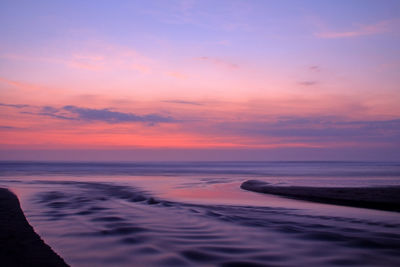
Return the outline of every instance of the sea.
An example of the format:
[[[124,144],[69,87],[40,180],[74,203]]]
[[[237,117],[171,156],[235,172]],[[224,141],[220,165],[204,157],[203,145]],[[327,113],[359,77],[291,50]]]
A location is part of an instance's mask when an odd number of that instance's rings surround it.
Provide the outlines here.
[[[278,186],[363,187],[400,186],[400,162],[347,162],[343,161],[249,162],[70,162],[0,161],[0,187],[7,187],[17,195],[27,219],[44,241],[48,244],[71,266],[307,266],[313,264],[319,266],[400,266],[400,213],[385,211],[317,203],[246,191],[240,188],[241,183],[250,179],[257,179]]]

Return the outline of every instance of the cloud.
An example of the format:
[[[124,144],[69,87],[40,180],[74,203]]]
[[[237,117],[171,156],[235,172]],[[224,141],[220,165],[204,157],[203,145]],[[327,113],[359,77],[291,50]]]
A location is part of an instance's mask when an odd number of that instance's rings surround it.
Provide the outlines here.
[[[56,54],[48,54],[45,56],[30,55],[29,53],[13,54],[0,54],[0,58],[16,61],[40,62],[63,65],[69,68],[86,70],[91,71],[104,71],[123,70],[139,72],[143,74],[147,74],[151,72],[155,61],[133,49],[129,47],[112,44],[104,42],[92,41],[78,41],[73,45],[77,48],[70,52],[64,52]],[[0,77],[0,81],[19,87],[21,87],[23,84],[7,80]]]
[[[167,75],[171,77],[183,80],[187,78],[188,77],[184,74],[180,72],[166,72],[166,76]]]
[[[313,86],[317,84],[317,82],[315,81],[301,81],[303,82],[299,82],[297,83],[303,86]]]
[[[374,24],[366,25],[362,25],[355,29],[350,30],[346,31],[327,31],[319,32],[314,35],[319,38],[330,39],[345,38],[349,38],[363,36],[374,35],[392,31],[392,29],[396,29],[398,26],[398,20],[386,20]]]
[[[216,58],[209,57],[203,56],[201,57],[193,58],[196,60],[206,62],[213,64],[217,66],[220,66],[231,69],[236,69],[240,67],[237,64],[223,60]]]
[[[30,107],[30,105],[22,104],[8,104],[0,103],[0,106],[11,107],[20,109],[23,108]]]
[[[309,67],[309,70],[315,72],[320,72],[321,70],[320,66],[316,65],[313,65]]]
[[[26,114],[44,116],[65,120],[91,122],[96,121],[100,121],[108,123],[116,123],[137,122],[146,123],[152,125],[158,123],[170,123],[178,121],[169,116],[164,116],[157,114],[151,114],[139,115],[132,113],[114,111],[107,108],[101,109],[97,109],[74,106],[75,105],[67,105],[61,108],[49,106],[36,107],[34,106],[26,105],[8,104],[0,103],[0,106],[5,106],[20,109],[28,108],[29,109],[20,111],[21,114]]]
[[[20,128],[11,126],[5,125],[0,125],[0,130],[13,130],[22,129]]]
[[[165,101],[161,101],[167,103],[179,104],[190,105],[194,105],[198,106],[203,105],[203,103],[195,101],[191,101],[179,100],[163,100]]]
[[[176,121],[170,117],[166,117],[156,114],[138,115],[131,113],[127,113],[115,111],[112,111],[108,109],[98,109],[84,108],[71,105],[63,106],[62,110],[68,111],[72,114],[76,115],[76,119],[86,121],[101,121],[109,123],[137,122],[154,123],[168,123]]]
[[[214,125],[214,130],[218,133],[226,135],[236,135],[257,140],[264,137],[301,141],[310,144],[316,144],[326,142],[336,142],[341,143],[346,142],[363,143],[361,142],[380,143],[400,143],[400,119],[384,120],[349,121],[339,117],[329,116],[321,116],[299,117],[294,116],[290,117],[280,117],[271,121],[256,121],[222,122]]]
[[[74,120],[76,119],[67,115],[69,114],[60,114],[59,109],[49,106],[46,106],[39,108],[39,111],[23,111],[19,113],[26,114],[37,115],[53,117],[53,118],[67,120]]]
[[[10,80],[0,77],[0,82],[3,83],[16,87],[20,89],[26,90],[29,91],[35,90],[39,90],[43,89],[43,88],[31,84],[14,81]]]

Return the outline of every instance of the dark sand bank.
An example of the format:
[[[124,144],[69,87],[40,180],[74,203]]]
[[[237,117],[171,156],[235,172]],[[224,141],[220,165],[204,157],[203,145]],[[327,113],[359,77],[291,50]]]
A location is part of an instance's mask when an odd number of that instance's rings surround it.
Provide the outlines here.
[[[266,182],[255,180],[249,180],[242,183],[241,188],[247,190],[262,193],[278,195],[293,198],[310,201],[332,204],[367,208],[400,212],[400,187],[396,186],[388,187],[359,187],[355,188],[347,187],[314,187],[292,186],[273,186]]]
[[[29,224],[24,215],[20,207],[19,201],[15,195],[6,189],[0,187],[0,262],[1,266],[68,266],[61,257],[56,254],[49,246],[44,243]]]

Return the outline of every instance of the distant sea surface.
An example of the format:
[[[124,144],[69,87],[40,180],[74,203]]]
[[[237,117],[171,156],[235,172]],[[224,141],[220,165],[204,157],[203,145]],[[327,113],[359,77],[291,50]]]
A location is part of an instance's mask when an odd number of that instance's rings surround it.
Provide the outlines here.
[[[240,189],[240,184],[249,179],[257,179],[281,186],[299,185],[305,186],[350,187],[400,186],[400,163],[392,162],[147,162],[103,162],[99,163],[81,162],[25,162],[3,161],[0,165],[0,186],[9,188],[17,194],[28,219],[38,233],[72,266],[231,266],[246,265],[299,266],[312,264],[323,265],[376,265],[395,266],[400,264],[400,213],[314,203],[245,191]]]

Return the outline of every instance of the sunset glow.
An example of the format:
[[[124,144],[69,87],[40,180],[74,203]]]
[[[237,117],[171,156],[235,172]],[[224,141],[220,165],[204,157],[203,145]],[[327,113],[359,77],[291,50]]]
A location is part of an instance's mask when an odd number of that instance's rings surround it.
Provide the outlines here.
[[[228,154],[254,150],[256,154],[244,153],[242,159],[283,159],[275,152],[281,149],[292,155],[292,159],[317,158],[323,150],[323,159],[335,159],[351,151],[352,159],[382,159],[400,155],[400,1],[331,1],[305,1],[293,6],[284,1],[119,1],[110,6],[101,1],[70,2],[38,1],[2,1],[0,9],[0,146],[2,159],[12,154],[20,160],[27,151],[54,151],[54,156],[65,150],[111,150],[109,160],[120,150],[130,150],[133,156],[138,151],[160,149],[160,160],[183,159],[166,156],[165,151],[180,149],[215,151],[228,150],[220,159],[230,159]],[[203,154],[195,159],[209,159]]]

